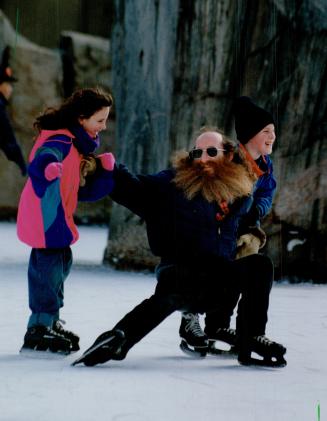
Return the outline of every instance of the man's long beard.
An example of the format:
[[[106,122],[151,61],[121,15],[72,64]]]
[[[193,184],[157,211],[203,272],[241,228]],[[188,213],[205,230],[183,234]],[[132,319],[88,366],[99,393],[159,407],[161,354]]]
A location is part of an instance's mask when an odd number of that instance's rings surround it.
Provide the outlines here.
[[[250,195],[256,178],[253,174],[249,173],[248,169],[241,164],[237,164],[224,157],[217,161],[209,161],[205,163],[190,160],[185,154],[176,156],[173,165],[176,170],[176,175],[173,180],[177,187],[183,190],[188,199],[194,198],[197,194],[201,193],[204,198],[209,202],[215,201],[219,204],[224,201],[230,204],[239,198]]]

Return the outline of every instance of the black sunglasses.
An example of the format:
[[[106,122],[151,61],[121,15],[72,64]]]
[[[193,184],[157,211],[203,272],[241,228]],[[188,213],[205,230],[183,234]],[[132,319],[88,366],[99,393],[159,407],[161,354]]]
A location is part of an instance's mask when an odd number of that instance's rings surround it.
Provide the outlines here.
[[[214,147],[209,147],[205,149],[194,149],[189,152],[189,155],[191,159],[200,159],[204,151],[206,151],[208,156],[211,157],[215,157],[217,156],[219,151],[225,151],[225,149],[218,148]]]

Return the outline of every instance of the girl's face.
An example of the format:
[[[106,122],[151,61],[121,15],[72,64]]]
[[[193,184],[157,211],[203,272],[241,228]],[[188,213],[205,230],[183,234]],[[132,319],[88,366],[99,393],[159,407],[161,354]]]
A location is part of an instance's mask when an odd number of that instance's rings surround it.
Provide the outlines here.
[[[103,107],[98,111],[94,113],[91,117],[87,118],[79,118],[79,123],[83,128],[92,138],[96,138],[99,132],[106,129],[106,123],[109,115],[110,109],[110,107]]]
[[[274,142],[276,137],[275,132],[275,128],[273,124],[270,124],[266,126],[258,133],[245,144],[245,146],[248,151],[254,159],[258,158],[262,155],[267,155],[271,154]]]

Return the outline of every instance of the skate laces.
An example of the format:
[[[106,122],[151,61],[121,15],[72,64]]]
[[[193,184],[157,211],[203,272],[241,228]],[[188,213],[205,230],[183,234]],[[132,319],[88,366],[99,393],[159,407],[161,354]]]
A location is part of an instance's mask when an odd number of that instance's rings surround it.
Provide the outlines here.
[[[258,335],[260,336],[255,336],[254,339],[258,342],[266,346],[271,346],[277,344],[277,343],[271,340],[264,335]]]
[[[236,330],[231,328],[218,328],[217,331],[217,333],[226,333],[226,334],[231,336],[236,337]]]
[[[278,354],[282,355],[286,353],[286,348],[281,344],[277,342],[271,340],[264,335],[260,335],[258,336],[254,336],[253,339],[258,345],[262,345],[264,348],[271,350],[268,352],[274,352]]]
[[[204,337],[204,334],[199,322],[199,318],[198,314],[186,313],[188,314],[183,314],[183,317],[186,322],[185,329],[186,332],[190,331],[194,336]]]
[[[59,319],[55,321],[53,325],[57,331],[65,332],[64,331],[66,330],[63,327],[63,326],[66,322],[63,320]]]
[[[59,319],[54,322],[52,330],[53,330],[58,333],[64,336],[67,335],[72,335],[76,336],[75,333],[72,332],[68,330],[64,329],[63,325],[66,324],[65,320]]]

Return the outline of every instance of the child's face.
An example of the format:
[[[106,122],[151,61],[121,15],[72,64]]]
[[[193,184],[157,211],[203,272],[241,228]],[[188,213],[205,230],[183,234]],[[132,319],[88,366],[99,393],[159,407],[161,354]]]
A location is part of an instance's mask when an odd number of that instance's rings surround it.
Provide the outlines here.
[[[274,144],[276,136],[275,133],[275,128],[273,124],[269,124],[263,128],[263,129],[247,142],[245,146],[258,157],[261,155],[268,155],[272,153],[273,144]]]
[[[99,132],[106,129],[106,123],[109,115],[110,109],[110,107],[103,107],[103,108],[93,114],[91,117],[87,118],[80,118],[79,121],[80,124],[89,135],[93,138],[97,136]]]

